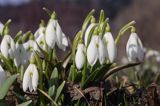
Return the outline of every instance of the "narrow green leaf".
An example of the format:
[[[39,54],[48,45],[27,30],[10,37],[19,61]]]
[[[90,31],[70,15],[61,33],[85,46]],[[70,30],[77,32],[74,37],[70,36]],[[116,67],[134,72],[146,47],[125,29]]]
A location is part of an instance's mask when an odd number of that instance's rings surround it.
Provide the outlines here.
[[[65,81],[63,81],[61,85],[58,87],[56,95],[55,101],[57,101],[59,97],[60,96],[65,84]]]
[[[57,70],[56,66],[52,72],[50,79],[50,86],[54,85],[58,86],[58,68]]]
[[[29,100],[29,101],[22,103],[16,106],[28,106],[32,101],[33,100]]]
[[[12,85],[13,83],[16,79],[18,75],[19,74],[15,74],[15,75],[10,76],[2,85],[0,88],[0,99],[4,99],[4,98],[6,95],[9,89]]]
[[[55,85],[54,85],[50,87],[48,91],[48,94],[51,98],[55,93]]]

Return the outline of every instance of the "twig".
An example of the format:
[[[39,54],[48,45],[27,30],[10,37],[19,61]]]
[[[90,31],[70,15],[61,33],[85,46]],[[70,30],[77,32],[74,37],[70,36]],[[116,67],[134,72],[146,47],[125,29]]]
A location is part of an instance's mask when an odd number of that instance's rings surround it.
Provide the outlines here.
[[[74,87],[76,91],[77,90],[80,94],[81,95],[82,95],[88,104],[88,106],[91,106],[89,102],[85,96],[84,95],[82,91],[81,91],[76,87]]]

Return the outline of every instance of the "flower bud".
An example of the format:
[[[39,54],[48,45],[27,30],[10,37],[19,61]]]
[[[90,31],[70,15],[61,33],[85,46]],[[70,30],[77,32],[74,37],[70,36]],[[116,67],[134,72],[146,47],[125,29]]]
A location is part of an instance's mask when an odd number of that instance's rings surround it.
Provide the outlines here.
[[[85,62],[85,58],[84,51],[85,47],[84,44],[78,44],[77,49],[76,56],[75,54],[75,59],[76,67],[79,69],[81,69],[83,66]]]

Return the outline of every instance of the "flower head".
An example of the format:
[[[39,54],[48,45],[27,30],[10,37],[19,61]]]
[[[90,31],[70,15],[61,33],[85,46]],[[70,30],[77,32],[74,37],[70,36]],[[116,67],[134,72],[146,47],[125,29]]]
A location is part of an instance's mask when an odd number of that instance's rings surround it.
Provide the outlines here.
[[[92,67],[96,62],[98,58],[101,65],[102,64],[103,64],[105,60],[106,55],[105,51],[104,44],[100,37],[96,35],[93,35],[92,39],[91,37],[91,41],[87,49],[87,58],[88,62]]]
[[[23,83],[23,90],[24,92],[27,91],[28,87],[29,89],[29,91],[32,92],[33,90],[36,91],[38,84],[38,79],[39,77],[37,68],[35,64],[30,64],[26,70],[24,74]]]
[[[55,44],[57,44],[57,46],[61,49],[65,51],[66,47],[68,46],[68,42],[66,37],[64,33],[63,33],[61,28],[57,20],[53,19],[50,19],[50,20],[48,24],[46,29],[46,33],[44,34],[46,34],[45,39],[47,44],[50,48],[54,48]]]
[[[131,33],[131,34],[128,40],[126,48],[127,55],[130,62],[142,62],[144,58],[144,49],[140,39],[136,33]]]
[[[75,60],[76,66],[79,70],[80,69],[83,67],[85,60],[84,50],[85,48],[84,44],[78,44],[77,49],[76,55],[75,56]]]
[[[1,53],[7,58],[13,58],[16,50],[15,42],[14,41],[11,37],[10,35],[5,35],[3,38],[2,42],[1,43]]]

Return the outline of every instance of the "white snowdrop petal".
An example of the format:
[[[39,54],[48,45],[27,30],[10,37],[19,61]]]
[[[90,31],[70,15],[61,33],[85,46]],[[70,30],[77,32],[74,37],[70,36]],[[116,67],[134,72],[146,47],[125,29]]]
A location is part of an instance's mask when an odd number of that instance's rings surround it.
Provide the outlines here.
[[[62,45],[62,35],[63,33],[60,26],[58,22],[57,23],[56,28],[56,32],[57,38],[56,42],[58,46]]]
[[[79,70],[80,69],[83,67],[85,60],[84,49],[84,45],[83,44],[79,44],[78,43],[77,50],[75,58],[76,66]]]
[[[9,49],[7,41],[3,38],[1,44],[1,52],[3,55],[4,56],[7,58],[8,58],[8,49]]]
[[[57,38],[56,35],[57,37],[56,33],[55,28],[56,23],[55,25],[55,20],[50,19],[50,20],[46,28],[45,36],[46,34],[45,39],[47,44],[50,48],[54,48]]]
[[[32,84],[34,91],[36,91],[38,84],[38,79],[39,77],[37,68],[34,64],[32,67],[33,76],[32,77]]]
[[[23,84],[22,82],[23,86],[23,90],[24,92],[27,91],[27,90],[30,85],[29,85],[31,82],[30,71],[30,67],[29,65],[24,74],[23,80]]]
[[[104,42],[107,42],[107,51],[106,51],[108,55],[109,60],[111,63],[115,61],[117,54],[117,50],[115,42],[113,37],[111,33],[112,32],[109,32],[105,33],[105,34],[103,38]]]
[[[87,57],[88,63],[92,66],[95,64],[98,58],[98,54],[97,41],[97,37],[99,36],[93,36],[89,45],[87,49]]]
[[[106,55],[105,51],[105,47],[104,44],[101,39],[99,39],[99,43],[98,50],[99,54],[98,52],[99,56],[98,55],[99,59],[100,64],[103,64],[105,60]]]
[[[95,23],[91,23],[86,30],[84,38],[85,43],[84,41],[85,45],[87,45],[88,37],[89,33],[91,30],[96,24]]]

